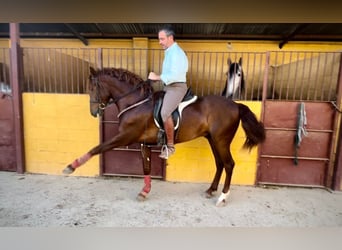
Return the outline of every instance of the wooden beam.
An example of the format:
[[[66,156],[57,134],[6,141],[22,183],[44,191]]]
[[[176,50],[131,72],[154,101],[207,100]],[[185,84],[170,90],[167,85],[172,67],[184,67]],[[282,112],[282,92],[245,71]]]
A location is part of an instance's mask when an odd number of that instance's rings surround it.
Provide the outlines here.
[[[21,87],[23,86],[23,65],[22,60],[23,58],[21,48],[20,49],[19,24],[17,23],[10,23],[10,43],[11,47],[10,62],[10,79],[12,87],[14,116],[15,141],[17,172],[21,174],[25,172],[25,163],[24,142],[23,123],[22,100],[22,91]]]
[[[336,157],[328,169],[328,183],[330,186],[330,181],[332,181],[331,185],[333,190],[342,191],[342,116],[340,111],[342,110],[342,56],[340,59],[340,65],[338,78],[337,89],[337,101],[335,109],[336,109],[335,114],[335,122],[334,126],[336,130],[333,135],[333,141],[335,141],[336,147],[336,153],[334,148],[331,153],[331,157]]]

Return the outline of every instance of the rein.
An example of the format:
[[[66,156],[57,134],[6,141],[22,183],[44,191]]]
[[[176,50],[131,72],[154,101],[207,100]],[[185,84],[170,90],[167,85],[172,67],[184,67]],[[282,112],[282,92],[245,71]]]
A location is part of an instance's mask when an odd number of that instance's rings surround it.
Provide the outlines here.
[[[96,99],[98,100],[94,101],[90,100],[90,103],[96,103],[99,105],[99,109],[103,111],[104,111],[107,106],[113,103],[115,103],[134,92],[141,87],[142,87],[144,82],[140,82],[140,83],[134,86],[132,90],[114,99],[112,99],[108,102],[106,103],[100,102],[99,94],[99,90],[98,89],[100,86],[100,82],[97,76],[94,80],[97,80],[95,81],[96,89]],[[136,103],[122,110],[117,116],[118,118],[125,112],[150,100],[150,97],[148,97],[143,100]]]
[[[117,116],[118,119],[124,112],[125,112],[144,103],[150,100],[152,98],[148,97],[147,98],[143,100],[128,107],[122,110]]]

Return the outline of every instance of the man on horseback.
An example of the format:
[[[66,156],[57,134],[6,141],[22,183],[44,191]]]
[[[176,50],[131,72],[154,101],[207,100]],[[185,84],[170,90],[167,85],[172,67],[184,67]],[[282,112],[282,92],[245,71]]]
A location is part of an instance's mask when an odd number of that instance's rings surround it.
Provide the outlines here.
[[[159,75],[154,72],[149,73],[148,79],[153,80],[159,80],[163,81],[165,94],[161,111],[161,116],[163,121],[165,133],[166,133],[167,145],[163,146],[159,157],[166,159],[175,152],[174,141],[174,124],[171,116],[172,112],[176,109],[187,92],[186,75],[188,68],[188,59],[185,53],[175,40],[175,32],[171,26],[167,25],[159,30],[158,35],[159,43],[165,51],[162,69],[162,73]]]

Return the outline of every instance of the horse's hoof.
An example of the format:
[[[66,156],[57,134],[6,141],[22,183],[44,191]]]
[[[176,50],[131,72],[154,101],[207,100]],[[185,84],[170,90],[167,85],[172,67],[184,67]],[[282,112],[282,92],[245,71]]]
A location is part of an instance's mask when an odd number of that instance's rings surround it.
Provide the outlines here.
[[[63,171],[63,174],[71,174],[76,170],[70,166],[72,165],[68,165]]]
[[[227,201],[230,191],[226,192],[228,193],[224,193],[222,192],[217,201],[216,204],[217,207],[222,207],[227,205]]]
[[[205,193],[205,197],[209,199],[213,197],[213,194],[207,193]]]
[[[211,198],[215,196],[215,191],[207,190],[205,193],[206,198],[210,199]]]
[[[137,200],[140,201],[145,201],[147,198],[147,194],[143,192],[140,192],[137,197]]]
[[[216,207],[223,207],[227,205],[227,204],[226,200],[218,200],[216,203]]]

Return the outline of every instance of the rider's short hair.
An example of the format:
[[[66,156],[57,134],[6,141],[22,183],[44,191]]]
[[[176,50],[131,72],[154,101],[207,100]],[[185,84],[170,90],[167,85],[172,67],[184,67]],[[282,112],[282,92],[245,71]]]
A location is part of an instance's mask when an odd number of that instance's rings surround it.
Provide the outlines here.
[[[173,37],[175,41],[175,32],[173,26],[171,24],[167,24],[163,26],[159,29],[159,33],[160,31],[164,31],[165,32],[167,36],[173,36]]]

